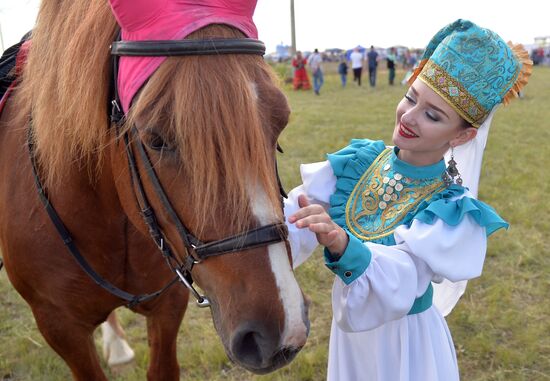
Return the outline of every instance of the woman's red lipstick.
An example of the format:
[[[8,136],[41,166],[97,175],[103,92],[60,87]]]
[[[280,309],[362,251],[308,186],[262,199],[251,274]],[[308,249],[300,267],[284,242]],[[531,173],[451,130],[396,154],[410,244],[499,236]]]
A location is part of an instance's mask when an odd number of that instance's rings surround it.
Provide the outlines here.
[[[399,133],[402,137],[410,139],[413,138],[417,138],[418,136],[413,131],[409,129],[401,123],[400,122],[399,129]]]

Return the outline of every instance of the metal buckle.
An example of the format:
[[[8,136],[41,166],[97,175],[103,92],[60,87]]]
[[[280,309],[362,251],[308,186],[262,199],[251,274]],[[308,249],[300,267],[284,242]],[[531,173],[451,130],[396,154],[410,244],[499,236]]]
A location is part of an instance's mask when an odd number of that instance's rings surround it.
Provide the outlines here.
[[[178,276],[180,280],[189,290],[192,293],[196,300],[198,307],[203,308],[210,307],[210,303],[208,299],[204,296],[200,295],[198,292],[181,272],[180,269],[175,269],[175,271]]]
[[[114,123],[118,126],[124,117],[124,113],[123,113],[121,108],[116,100],[112,100],[111,103],[111,113],[110,118],[112,123]]]
[[[193,259],[193,266],[197,264],[198,264],[202,263],[202,259],[198,258],[196,255],[196,248],[199,247],[191,242],[190,245],[192,249],[192,251],[187,251],[188,256]],[[195,253],[195,254],[191,254],[194,253]]]

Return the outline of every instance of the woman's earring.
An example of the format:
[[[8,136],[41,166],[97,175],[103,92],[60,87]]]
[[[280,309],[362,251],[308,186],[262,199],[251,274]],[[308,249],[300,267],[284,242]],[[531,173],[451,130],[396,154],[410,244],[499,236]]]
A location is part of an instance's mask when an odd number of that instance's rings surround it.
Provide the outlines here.
[[[454,183],[460,186],[462,186],[463,181],[456,165],[458,165],[454,159],[454,147],[451,147],[451,157],[448,163],[446,170],[443,175],[443,181],[447,187]]]

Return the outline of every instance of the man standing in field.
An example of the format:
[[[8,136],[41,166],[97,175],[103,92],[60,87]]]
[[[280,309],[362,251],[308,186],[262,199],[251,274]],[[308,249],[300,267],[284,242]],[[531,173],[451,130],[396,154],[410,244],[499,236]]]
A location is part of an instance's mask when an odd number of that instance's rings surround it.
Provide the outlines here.
[[[369,76],[369,80],[371,87],[375,87],[376,85],[376,75],[378,60],[378,54],[374,48],[375,47],[371,45],[370,50],[367,55],[368,64]]]
[[[317,49],[316,48],[310,56],[308,60],[313,75],[314,83],[314,91],[316,95],[320,95],[320,90],[324,82],[323,74],[321,65],[322,63],[322,58]]]

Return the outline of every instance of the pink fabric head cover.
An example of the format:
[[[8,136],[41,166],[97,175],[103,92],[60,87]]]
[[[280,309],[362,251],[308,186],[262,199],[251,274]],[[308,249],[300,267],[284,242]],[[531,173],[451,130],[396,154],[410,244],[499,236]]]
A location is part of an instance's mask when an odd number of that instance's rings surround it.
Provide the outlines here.
[[[257,39],[257,30],[252,18],[256,6],[257,0],[109,0],[114,14],[121,29],[123,41],[172,40],[179,40],[184,38],[194,31],[211,24],[224,24],[232,26],[243,32],[247,37]],[[128,111],[132,99],[142,86],[167,57],[120,57],[118,75],[118,90],[121,103],[124,113]]]

